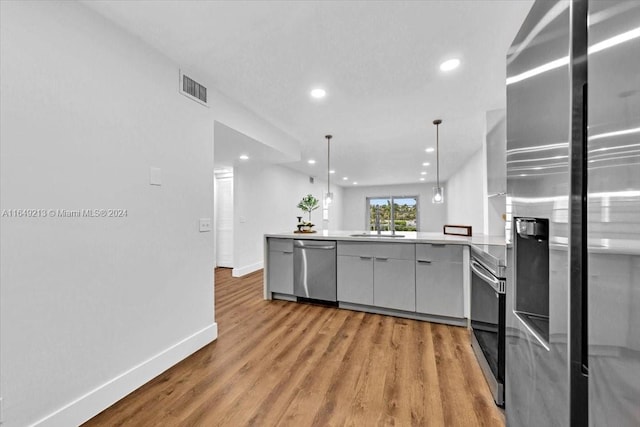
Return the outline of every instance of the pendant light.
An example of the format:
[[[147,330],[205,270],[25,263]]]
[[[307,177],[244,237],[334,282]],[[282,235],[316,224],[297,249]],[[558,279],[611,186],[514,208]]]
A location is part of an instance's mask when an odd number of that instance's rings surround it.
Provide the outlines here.
[[[332,135],[326,135],[325,137],[327,140],[327,192],[325,195],[325,205],[328,209],[329,204],[331,204],[333,198],[333,194],[330,189],[330,169],[331,171],[330,164],[330,140],[332,139]]]
[[[437,175],[436,187],[433,187],[433,194],[432,203],[436,203],[439,204],[444,202],[444,188],[440,186],[439,177],[439,126],[442,122],[442,119],[437,119],[432,122],[436,127],[436,177]]]

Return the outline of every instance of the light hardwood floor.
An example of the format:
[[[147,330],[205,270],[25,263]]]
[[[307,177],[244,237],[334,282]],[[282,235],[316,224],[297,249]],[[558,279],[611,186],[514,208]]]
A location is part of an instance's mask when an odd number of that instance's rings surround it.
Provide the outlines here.
[[[467,329],[405,319],[281,301],[265,301],[262,297],[262,270],[239,279],[232,278],[229,269],[217,269],[215,274],[216,316],[219,328],[219,338],[87,422],[86,426],[361,426],[391,425],[402,426],[504,426],[504,415],[495,405],[471,349]]]

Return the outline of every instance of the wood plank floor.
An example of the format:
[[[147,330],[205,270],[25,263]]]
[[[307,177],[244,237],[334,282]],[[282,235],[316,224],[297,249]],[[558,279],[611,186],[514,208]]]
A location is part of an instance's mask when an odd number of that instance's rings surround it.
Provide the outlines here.
[[[467,329],[398,318],[282,301],[265,301],[262,297],[262,270],[240,279],[232,278],[229,269],[216,269],[216,317],[219,328],[219,338],[87,422],[85,426],[400,426],[504,426],[504,415],[495,405],[471,349]]]

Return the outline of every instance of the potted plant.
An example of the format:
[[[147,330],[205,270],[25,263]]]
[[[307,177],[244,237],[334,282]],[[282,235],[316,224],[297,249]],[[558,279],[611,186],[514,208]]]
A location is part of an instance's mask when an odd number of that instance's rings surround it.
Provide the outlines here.
[[[319,201],[311,194],[307,194],[309,195],[304,196],[298,204],[297,207],[303,211],[308,213],[309,217],[309,221],[304,223],[303,225],[305,229],[309,230],[315,225],[311,223],[311,212],[319,207]]]

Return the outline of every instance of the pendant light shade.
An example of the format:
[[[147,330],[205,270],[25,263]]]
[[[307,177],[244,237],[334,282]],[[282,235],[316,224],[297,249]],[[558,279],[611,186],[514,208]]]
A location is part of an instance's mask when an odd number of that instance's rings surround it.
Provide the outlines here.
[[[437,178],[436,183],[436,187],[433,187],[433,192],[432,203],[439,204],[444,202],[444,188],[440,186],[439,177],[439,126],[442,122],[442,119],[437,119],[432,122],[436,127],[436,174]]]
[[[433,187],[433,193],[432,202],[435,203],[443,203],[444,201],[444,188],[440,187]]]

